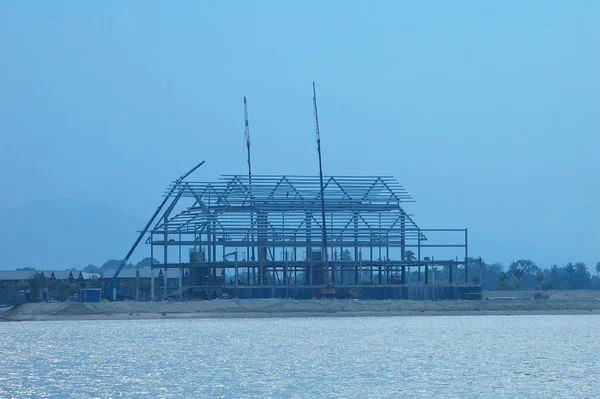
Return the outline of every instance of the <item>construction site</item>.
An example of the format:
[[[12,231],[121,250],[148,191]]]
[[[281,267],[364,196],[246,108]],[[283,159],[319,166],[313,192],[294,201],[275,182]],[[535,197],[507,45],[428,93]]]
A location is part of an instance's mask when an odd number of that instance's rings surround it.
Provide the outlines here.
[[[315,298],[444,300],[449,299],[481,299],[481,287],[470,280],[474,271],[468,270],[468,233],[466,228],[422,228],[405,207],[415,201],[393,176],[331,176],[323,174],[323,168],[316,96],[313,84],[313,95],[319,174],[303,175],[252,175],[250,137],[246,97],[244,101],[248,175],[223,175],[214,181],[191,181],[186,178],[205,162],[199,164],[167,187],[162,202],[142,232],[106,289],[107,295],[116,298],[115,280],[135,249],[142,241],[149,245],[150,257],[161,262],[152,266],[151,299],[202,300],[218,298],[277,298],[310,299]]]

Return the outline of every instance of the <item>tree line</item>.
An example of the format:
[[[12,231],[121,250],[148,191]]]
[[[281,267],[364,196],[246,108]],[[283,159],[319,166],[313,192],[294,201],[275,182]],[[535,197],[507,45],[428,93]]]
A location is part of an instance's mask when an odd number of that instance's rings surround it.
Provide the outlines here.
[[[480,259],[469,258],[469,266],[473,277],[481,280],[483,290],[532,290],[536,289],[549,290],[600,289],[600,262],[596,263],[594,269],[595,275],[591,274],[586,264],[582,262],[569,262],[562,266],[556,265],[546,268],[542,268],[529,259],[522,259],[511,262],[506,270],[500,262],[490,264],[481,260],[481,276],[479,276]]]
[[[104,262],[100,267],[91,264],[87,266],[83,269],[84,272],[102,274],[105,270],[110,269],[117,269],[121,264],[123,260],[113,260],[115,259]],[[126,263],[125,268],[150,268],[151,264],[157,264],[161,263],[156,259],[154,259],[147,257],[135,264],[131,263]]]
[[[539,267],[534,261],[527,259],[521,259],[511,262],[507,268],[500,263],[489,263],[482,259],[470,257],[468,261],[468,282],[475,284],[481,284],[484,291],[503,290],[563,290],[586,289],[600,289],[600,262],[595,263],[593,270],[594,276],[584,262],[568,263],[562,266],[556,265],[546,268]],[[108,269],[117,269],[123,261],[111,259],[105,262],[99,267],[91,264],[83,268],[84,272],[101,274]],[[124,268],[150,268],[151,264],[161,264],[158,260],[147,257],[136,263],[128,263]],[[441,282],[448,279],[447,272],[438,267],[435,271],[430,271],[430,278]],[[452,280],[461,283],[466,282],[464,265],[456,268],[456,276]],[[418,272],[412,267],[407,277],[410,282],[418,282]],[[344,261],[352,261],[351,251],[346,250],[340,254],[338,259]],[[416,260],[415,254],[411,251],[406,251],[406,260]],[[16,270],[36,270],[29,267]]]
[[[90,264],[83,268],[82,272],[101,274],[108,269],[116,269],[122,264],[122,260],[111,259],[105,262],[99,267],[92,264]],[[150,260],[152,258],[148,257],[143,259],[139,262],[135,264],[130,262],[125,265],[125,268],[150,268],[151,260],[153,264],[159,264],[160,262],[156,259]],[[33,267],[23,267],[15,269],[17,271],[37,271],[37,269]],[[80,269],[72,267],[64,270],[79,271]]]

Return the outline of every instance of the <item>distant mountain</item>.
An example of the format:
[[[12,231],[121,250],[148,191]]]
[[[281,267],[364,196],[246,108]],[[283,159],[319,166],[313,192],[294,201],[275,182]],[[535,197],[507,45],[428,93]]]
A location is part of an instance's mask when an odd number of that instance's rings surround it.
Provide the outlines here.
[[[144,226],[145,222],[120,210],[101,204],[70,199],[58,199],[60,200],[38,201],[20,207],[0,209],[0,270],[8,270],[26,266],[32,266],[38,269],[51,269],[82,268],[89,264],[100,266],[108,259],[122,259],[136,238],[139,230]],[[138,250],[140,259],[149,255],[142,248]]]

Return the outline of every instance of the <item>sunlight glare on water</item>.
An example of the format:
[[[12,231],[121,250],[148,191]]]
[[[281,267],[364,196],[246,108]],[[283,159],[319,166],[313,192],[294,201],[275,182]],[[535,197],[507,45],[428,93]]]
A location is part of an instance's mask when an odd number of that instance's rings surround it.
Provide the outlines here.
[[[92,321],[0,323],[0,397],[141,397],[264,398],[314,398],[477,397],[511,398],[520,397],[596,397],[600,395],[599,346],[597,342],[600,320],[598,316],[442,316],[430,317],[220,319],[125,321]]]

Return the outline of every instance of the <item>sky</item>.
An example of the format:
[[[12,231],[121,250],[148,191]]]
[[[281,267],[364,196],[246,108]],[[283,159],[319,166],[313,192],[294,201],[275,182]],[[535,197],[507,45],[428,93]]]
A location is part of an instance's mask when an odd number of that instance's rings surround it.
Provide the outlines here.
[[[61,198],[91,201],[117,208],[145,220],[159,204],[166,185],[203,159],[207,163],[190,177],[194,180],[213,180],[221,174],[245,173],[243,95],[248,97],[254,174],[318,174],[312,102],[312,81],[316,81],[325,175],[394,175],[417,201],[406,207],[420,226],[469,228],[470,254],[501,262],[530,257],[542,266],[580,260],[592,264],[600,260],[599,104],[600,82],[600,3],[595,1],[545,1],[364,2],[352,1],[210,1],[0,2],[0,177],[5,195],[0,196],[0,208],[15,207],[34,201]]]

